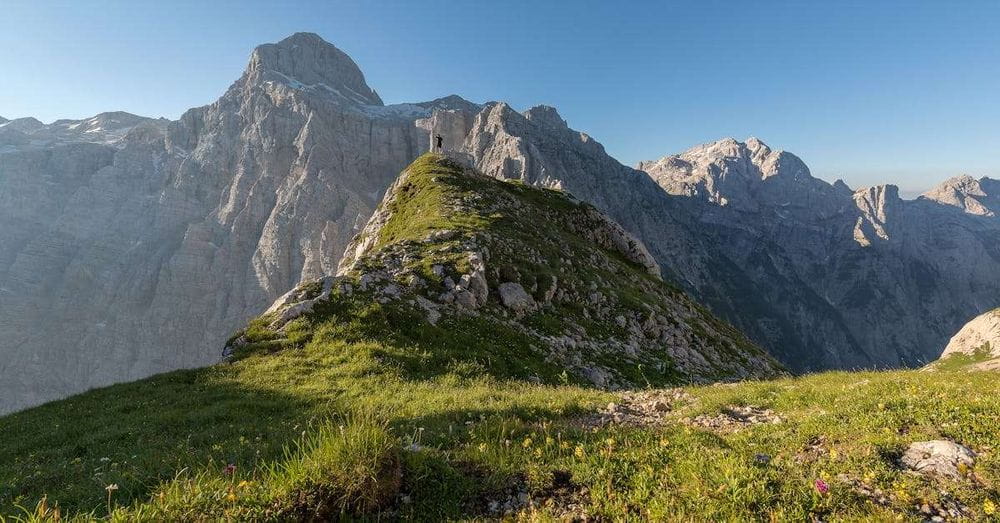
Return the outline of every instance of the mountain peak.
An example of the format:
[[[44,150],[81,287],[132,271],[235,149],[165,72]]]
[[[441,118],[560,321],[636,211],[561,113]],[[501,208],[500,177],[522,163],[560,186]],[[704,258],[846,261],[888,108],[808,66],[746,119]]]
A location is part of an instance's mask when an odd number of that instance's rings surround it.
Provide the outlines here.
[[[33,117],[24,117],[18,118],[4,122],[4,125],[6,129],[14,130],[29,133],[45,127],[45,124]]]
[[[524,115],[527,119],[533,123],[549,127],[562,128],[568,128],[568,124],[559,114],[556,108],[546,105],[538,105],[527,110]]]
[[[297,32],[278,42],[276,45],[283,46],[307,45],[320,46],[332,46],[316,33],[308,32]]]
[[[377,93],[367,85],[363,74],[358,66],[347,54],[314,33],[296,33],[276,43],[261,45],[254,49],[247,68],[247,74],[257,77],[258,81],[275,81],[296,89],[313,88],[320,88],[334,92],[351,101],[366,105],[385,105]]]
[[[760,139],[751,136],[744,143],[729,137],[696,146],[680,154],[667,156],[658,160],[641,162],[637,165],[638,169],[646,172],[671,194],[684,195],[702,194],[713,201],[726,202],[744,199],[754,192],[751,188],[760,185],[763,181],[773,177],[810,184],[814,180],[805,164],[796,156],[785,151],[773,150]]]
[[[1000,185],[988,178],[976,179],[969,175],[960,175],[948,179],[929,191],[923,194],[921,198],[945,205],[956,207],[967,213],[982,216],[994,216],[1000,212]]]
[[[831,186],[841,194],[849,196],[856,192],[842,179],[837,179]]]
[[[429,109],[453,110],[466,111],[466,112],[475,113],[481,110],[482,106],[473,102],[467,100],[458,95],[453,94],[428,101],[414,104]]]

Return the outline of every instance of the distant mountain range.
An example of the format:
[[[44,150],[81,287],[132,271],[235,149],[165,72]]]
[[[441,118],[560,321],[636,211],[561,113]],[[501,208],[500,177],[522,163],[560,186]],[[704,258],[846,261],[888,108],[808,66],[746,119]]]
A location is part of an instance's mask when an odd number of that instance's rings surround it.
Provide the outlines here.
[[[520,113],[503,103],[475,104],[454,95],[422,103],[385,105],[350,57],[315,35],[302,33],[256,48],[244,73],[216,103],[189,110],[178,121],[156,120],[118,112],[75,121],[0,120],[0,412],[13,410],[97,386],[217,361],[227,337],[300,281],[335,273],[346,246],[365,224],[400,171],[441,136],[447,153],[462,157],[485,174],[563,190],[598,207],[646,244],[663,273],[793,369],[917,366],[938,356],[951,335],[969,319],[1000,304],[1000,181],[955,177],[914,201],[901,200],[894,185],[856,190],[813,178],[801,159],[756,140],[723,140],[630,168],[612,159],[592,137],[570,129],[554,108],[542,106]]]

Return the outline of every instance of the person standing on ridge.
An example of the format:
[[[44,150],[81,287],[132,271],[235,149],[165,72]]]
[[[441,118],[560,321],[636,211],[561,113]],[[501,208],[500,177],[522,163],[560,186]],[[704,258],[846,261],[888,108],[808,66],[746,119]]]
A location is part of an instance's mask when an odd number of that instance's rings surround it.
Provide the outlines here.
[[[441,151],[443,147],[443,137],[440,135],[435,135],[435,152],[441,152]]]

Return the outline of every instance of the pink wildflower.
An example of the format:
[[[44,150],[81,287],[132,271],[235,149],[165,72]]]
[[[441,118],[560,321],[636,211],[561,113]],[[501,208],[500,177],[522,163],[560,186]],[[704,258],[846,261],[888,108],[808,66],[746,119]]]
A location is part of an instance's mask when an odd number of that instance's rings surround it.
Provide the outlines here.
[[[235,464],[230,463],[223,469],[223,473],[227,475],[231,475],[235,472],[236,468]]]
[[[824,480],[820,479],[816,479],[814,484],[816,489],[821,495],[826,495],[829,491],[829,486]]]

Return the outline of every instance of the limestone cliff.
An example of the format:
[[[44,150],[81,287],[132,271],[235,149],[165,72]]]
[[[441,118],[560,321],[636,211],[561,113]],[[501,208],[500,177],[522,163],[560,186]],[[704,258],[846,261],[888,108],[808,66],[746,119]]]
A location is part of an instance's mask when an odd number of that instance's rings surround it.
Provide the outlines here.
[[[386,188],[404,166],[429,147],[428,131],[415,126],[416,120],[429,117],[437,104],[384,106],[354,62],[344,53],[312,34],[297,34],[277,43],[256,48],[242,77],[215,103],[187,111],[178,121],[152,120],[122,113],[106,113],[90,119],[43,124],[33,119],[13,120],[0,129],[0,413],[109,383],[132,380],[158,372],[213,363],[226,336],[303,278],[333,272],[346,245],[367,220]]]

